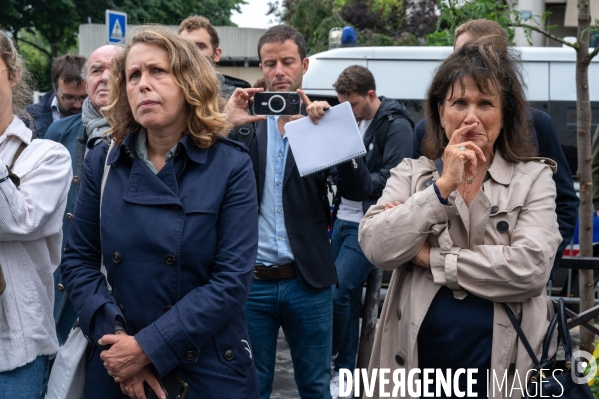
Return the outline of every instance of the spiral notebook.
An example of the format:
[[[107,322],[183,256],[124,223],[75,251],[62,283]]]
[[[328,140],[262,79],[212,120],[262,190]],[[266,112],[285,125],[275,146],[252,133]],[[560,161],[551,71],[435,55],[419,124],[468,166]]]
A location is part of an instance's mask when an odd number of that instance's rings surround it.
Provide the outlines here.
[[[325,114],[316,125],[307,117],[286,124],[285,129],[299,172],[302,177],[328,168],[355,158],[363,156],[367,153],[349,102],[345,102],[327,110]]]

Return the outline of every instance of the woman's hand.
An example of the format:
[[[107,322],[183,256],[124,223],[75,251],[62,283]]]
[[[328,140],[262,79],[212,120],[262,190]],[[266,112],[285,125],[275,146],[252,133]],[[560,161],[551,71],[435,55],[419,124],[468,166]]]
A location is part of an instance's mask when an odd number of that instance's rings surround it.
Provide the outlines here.
[[[412,260],[412,262],[418,266],[424,267],[425,268],[429,268],[430,266],[430,254],[431,248],[429,244],[425,241],[422,247],[418,253]]]
[[[479,124],[475,123],[456,130],[451,137],[444,151],[443,160],[443,170],[442,175],[436,184],[443,198],[448,198],[451,193],[457,189],[464,179],[467,171],[471,175],[475,175],[478,162],[484,163],[486,160],[482,150],[475,144],[470,141],[464,142],[460,142],[461,134],[474,130]]]
[[[124,394],[137,399],[146,399],[144,381],[148,384],[156,394],[158,398],[166,399],[167,395],[156,378],[148,367],[146,366],[138,373],[120,384],[120,388]]]
[[[110,345],[110,349],[101,352],[100,357],[104,362],[103,364],[109,375],[113,377],[116,383],[120,383],[140,372],[145,366],[151,363],[149,359],[134,337],[130,336],[125,333],[104,335],[99,341],[99,345]]]
[[[394,204],[392,204],[388,202],[386,204],[384,211],[391,209],[397,206],[402,205],[399,201],[395,201]]]

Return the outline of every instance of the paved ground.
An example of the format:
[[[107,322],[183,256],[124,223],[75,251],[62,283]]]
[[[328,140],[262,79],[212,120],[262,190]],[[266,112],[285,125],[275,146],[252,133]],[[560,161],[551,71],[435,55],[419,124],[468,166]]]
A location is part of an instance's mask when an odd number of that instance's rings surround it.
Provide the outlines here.
[[[277,356],[275,368],[275,377],[273,385],[273,391],[271,395],[271,399],[299,399],[299,395],[297,389],[294,379],[293,372],[293,367],[288,345],[285,339],[282,329],[280,329],[279,333],[277,349]]]
[[[289,349],[282,330],[280,330],[279,334],[277,350],[277,356],[275,370],[275,376],[271,398],[272,399],[299,399],[299,396],[293,375],[293,367],[290,354]],[[578,350],[579,335],[578,326],[570,331],[574,350]],[[563,359],[563,350],[559,350],[558,357]]]

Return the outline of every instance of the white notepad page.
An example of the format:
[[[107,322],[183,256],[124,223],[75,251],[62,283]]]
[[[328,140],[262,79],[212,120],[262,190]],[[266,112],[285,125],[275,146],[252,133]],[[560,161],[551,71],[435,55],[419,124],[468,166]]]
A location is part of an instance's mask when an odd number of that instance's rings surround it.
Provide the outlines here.
[[[354,158],[363,156],[367,153],[349,102],[345,102],[327,110],[324,116],[315,124],[307,117],[286,124],[285,129],[299,172],[302,177],[347,161]]]

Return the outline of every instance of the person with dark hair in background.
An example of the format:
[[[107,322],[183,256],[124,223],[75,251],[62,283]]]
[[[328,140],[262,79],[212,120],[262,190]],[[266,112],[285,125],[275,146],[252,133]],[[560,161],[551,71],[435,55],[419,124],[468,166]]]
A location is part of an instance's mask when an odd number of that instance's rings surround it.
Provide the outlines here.
[[[214,27],[206,17],[195,15],[187,18],[181,22],[178,29],[178,33],[184,38],[193,42],[206,57],[215,65],[220,61],[222,54],[222,50],[219,46],[220,40],[218,33]],[[221,74],[217,72],[221,88],[221,93],[223,97],[228,98],[232,95],[236,88],[251,88],[250,84],[244,80]]]
[[[112,59],[119,51],[119,47],[112,45],[106,45],[95,50],[86,62],[83,69],[83,75],[87,97],[83,103],[82,112],[59,120],[51,124],[46,133],[46,138],[60,143],[68,149],[72,160],[73,179],[70,186],[67,204],[63,220],[63,249],[66,245],[67,234],[74,212],[76,197],[78,192],[84,156],[102,139],[103,133],[109,129],[108,122],[101,113],[101,108],[108,104],[108,79],[110,75],[110,67]],[[75,310],[64,289],[60,267],[54,273],[56,293],[54,308],[54,315],[56,323],[58,340],[61,345],[66,339],[77,318]]]
[[[12,40],[0,30],[0,249],[0,396],[7,398],[24,399],[43,399],[47,381],[50,361],[59,349],[52,309],[54,298],[53,273],[60,261],[62,234],[62,218],[67,199],[68,186],[71,179],[71,169],[69,153],[62,145],[48,140],[33,140],[32,132],[19,117],[27,120],[27,115],[22,112],[23,106],[31,100],[31,77],[24,65],[24,61],[18,53]]]
[[[83,102],[87,96],[84,83],[82,76],[82,71],[86,58],[76,54],[67,54],[67,55],[55,58],[52,63],[51,79],[54,90],[44,95],[38,103],[27,106],[26,111],[30,114],[34,121],[32,128],[36,138],[44,138],[48,127],[54,122],[60,119],[74,114],[81,113]]]
[[[558,248],[554,262],[552,276],[560,261],[566,248],[572,240],[578,214],[578,206],[580,202],[574,188],[572,175],[561,145],[555,126],[550,116],[543,111],[527,106],[528,130],[535,141],[539,156],[549,158],[557,162],[557,171],[553,176],[557,188],[556,209],[562,242]],[[478,38],[487,35],[494,35],[506,39],[499,42],[508,45],[508,36],[506,31],[495,22],[484,19],[470,20],[455,29],[454,49],[457,50],[469,40]],[[414,133],[414,138],[412,154],[412,158],[416,159],[422,155],[420,150],[421,142],[425,134],[426,118],[417,124]]]
[[[244,146],[220,136],[220,132],[229,128],[226,115],[222,113],[218,81],[213,67],[194,45],[163,26],[143,27],[130,37],[124,50],[114,56],[111,66],[109,100],[104,112],[110,124],[111,148],[105,141],[94,147],[84,160],[80,189],[61,266],[65,288],[78,313],[81,330],[90,340],[91,351],[86,357],[85,398],[143,398],[146,383],[160,399],[166,397],[158,379],[188,385],[187,398],[258,398],[258,386],[243,306],[250,288],[258,238],[256,187],[251,161]],[[103,259],[106,276],[100,271]]]
[[[319,399],[330,398],[330,369],[332,334],[332,286],[338,281],[327,230],[330,214],[327,179],[329,170],[300,177],[285,131],[286,123],[304,116],[251,116],[242,112],[247,119],[235,121],[230,112],[232,104],[247,106],[252,94],[262,89],[237,89],[229,101],[227,107],[229,119],[238,127],[252,118],[258,120],[250,131],[253,138],[237,129],[229,134],[233,140],[243,140],[248,145],[258,186],[259,219],[258,228],[259,242],[252,286],[245,307],[262,399],[269,398],[272,391],[279,329],[282,327],[291,351],[295,379],[300,397]],[[265,83],[269,92],[284,92],[297,91],[302,97],[306,114],[314,121],[322,117],[329,104],[323,101],[311,102],[301,90],[303,76],[308,68],[305,40],[298,31],[286,24],[269,28],[258,42],[258,53]],[[356,201],[367,200],[372,193],[369,173],[362,158],[336,165],[346,198]]]
[[[390,174],[390,170],[398,165],[405,158],[409,158],[412,150],[412,132],[414,123],[407,109],[396,100],[377,96],[375,79],[371,72],[363,66],[355,65],[346,68],[340,75],[334,85],[339,101],[350,103],[367,151],[365,162],[372,180],[372,192],[367,200],[359,202],[344,198],[342,184],[337,184],[337,193],[334,203],[332,245],[339,283],[333,289],[333,338],[331,392],[333,399],[339,396],[339,381],[338,370],[342,367],[353,371],[358,347],[359,323],[363,282],[374,267],[363,254],[358,242],[358,226],[365,213],[378,199],[382,193]]]
[[[365,255],[375,265],[393,272],[381,314],[369,367],[412,370],[416,368],[448,370],[461,391],[467,388],[483,399],[489,395],[486,375],[506,376],[505,385],[513,387],[517,376],[526,376],[534,365],[522,342],[516,339],[516,333],[503,304],[520,317],[520,326],[539,359],[546,328],[553,315],[553,306],[547,295],[546,286],[561,238],[555,211],[556,186],[552,178],[556,162],[546,158],[537,158],[534,137],[529,135],[520,58],[504,37],[492,35],[468,41],[445,60],[435,74],[428,90],[425,108],[428,121],[422,147],[423,157],[405,160],[393,170],[381,198],[367,213],[360,224],[359,240]],[[474,372],[476,383],[468,383],[466,376],[455,373],[465,369]],[[441,392],[437,378],[437,386],[427,388],[428,392]],[[372,381],[377,391],[380,381]]]

